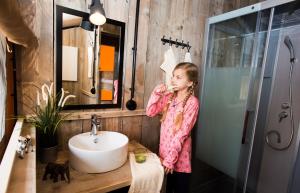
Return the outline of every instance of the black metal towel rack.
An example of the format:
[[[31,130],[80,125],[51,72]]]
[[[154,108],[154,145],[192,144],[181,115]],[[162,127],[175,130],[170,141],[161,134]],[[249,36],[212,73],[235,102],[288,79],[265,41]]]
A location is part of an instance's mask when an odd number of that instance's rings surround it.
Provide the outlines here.
[[[168,39],[165,38],[165,34],[161,39],[161,40],[163,43],[164,46],[167,42],[170,46],[175,45],[176,48],[180,46],[183,48],[181,49],[187,48],[188,52],[189,52],[192,46],[188,44],[190,43],[189,42],[185,43],[184,43],[183,39],[180,43],[177,38],[174,42],[174,39],[173,41],[171,37]]]

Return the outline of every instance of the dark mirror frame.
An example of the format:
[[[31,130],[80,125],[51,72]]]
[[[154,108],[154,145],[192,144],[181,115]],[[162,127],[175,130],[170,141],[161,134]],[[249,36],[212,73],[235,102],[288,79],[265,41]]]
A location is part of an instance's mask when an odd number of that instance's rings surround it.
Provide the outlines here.
[[[107,18],[106,23],[118,26],[121,28],[120,46],[118,62],[118,73],[119,71],[118,80],[119,80],[118,84],[118,88],[117,103],[115,104],[93,104],[71,105],[65,105],[63,109],[68,110],[91,109],[114,108],[121,108],[122,98],[123,71],[124,49],[125,26],[125,23]],[[60,93],[62,86],[62,35],[63,13],[69,14],[77,16],[84,18],[89,18],[89,13],[84,12],[65,7],[56,5],[56,93]],[[96,38],[98,42],[101,36],[101,31]],[[99,52],[96,54],[99,55]]]

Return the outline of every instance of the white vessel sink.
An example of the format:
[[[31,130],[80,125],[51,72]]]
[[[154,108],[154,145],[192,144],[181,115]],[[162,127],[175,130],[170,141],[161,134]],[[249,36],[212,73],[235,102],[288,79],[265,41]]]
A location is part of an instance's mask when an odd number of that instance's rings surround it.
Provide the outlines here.
[[[70,152],[70,163],[73,168],[78,171],[88,173],[98,173],[107,172],[115,169],[120,167],[125,163],[127,159],[128,149],[128,137],[123,134],[117,132],[105,131],[101,131],[95,136],[91,136],[89,131],[85,133],[79,134],[74,136],[70,139],[68,144]]]

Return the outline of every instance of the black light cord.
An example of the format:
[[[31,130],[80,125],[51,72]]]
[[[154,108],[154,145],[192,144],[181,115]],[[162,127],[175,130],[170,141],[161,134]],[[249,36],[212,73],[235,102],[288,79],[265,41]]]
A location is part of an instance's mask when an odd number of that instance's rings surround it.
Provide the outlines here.
[[[137,103],[133,100],[134,96],[135,86],[135,79],[136,61],[137,46],[138,30],[139,14],[140,0],[137,0],[136,9],[135,25],[134,40],[134,47],[132,48],[133,52],[133,56],[132,73],[131,92],[131,96],[130,100],[128,100],[126,104],[126,108],[130,110],[135,110],[137,107]]]
[[[94,94],[95,94],[96,91],[95,86],[95,69],[96,57],[96,53],[97,49],[96,51],[97,46],[96,48],[97,34],[97,27],[95,24],[94,33],[95,31],[94,36],[94,42],[93,61],[92,76],[92,84],[91,93]]]
[[[139,15],[140,0],[137,0],[136,11],[135,27],[134,40],[134,47],[132,48],[133,52],[133,57],[132,74],[131,91],[131,99],[135,98],[134,97],[135,83],[136,62],[137,48],[138,29]]]

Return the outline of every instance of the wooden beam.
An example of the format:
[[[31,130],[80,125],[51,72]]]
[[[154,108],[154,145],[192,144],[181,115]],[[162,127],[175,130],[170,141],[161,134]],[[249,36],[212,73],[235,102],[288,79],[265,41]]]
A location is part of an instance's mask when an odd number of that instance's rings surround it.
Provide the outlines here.
[[[120,110],[100,112],[76,112],[71,114],[66,120],[79,120],[90,119],[92,114],[94,114],[101,117],[102,118],[108,118],[125,117],[142,116],[146,115],[144,108],[139,110],[132,111],[126,110]],[[67,114],[68,113],[62,113],[63,116]]]
[[[102,118],[110,118],[125,117],[144,116],[146,115],[145,110],[143,109],[133,111],[125,110],[104,111],[100,112],[102,111],[94,112],[96,111],[80,112],[69,112],[71,113],[64,112],[60,114],[63,116],[70,114],[65,120],[83,120],[90,119],[93,114],[94,116],[94,114]],[[28,120],[29,118],[33,116],[34,115],[26,115],[26,119]]]

